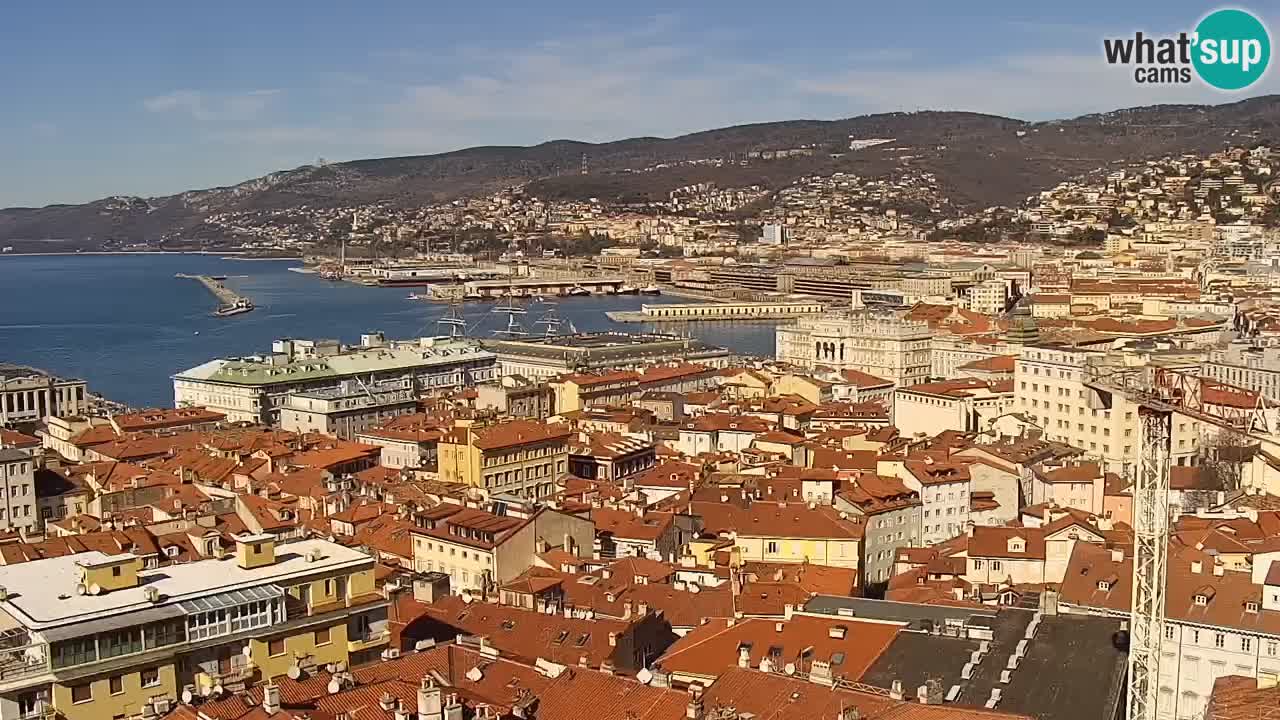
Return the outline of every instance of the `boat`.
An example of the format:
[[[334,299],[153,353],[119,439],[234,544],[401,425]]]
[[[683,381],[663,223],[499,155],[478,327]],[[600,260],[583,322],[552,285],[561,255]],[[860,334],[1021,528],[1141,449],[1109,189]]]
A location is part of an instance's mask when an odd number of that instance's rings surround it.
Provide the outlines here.
[[[468,291],[463,294],[463,298],[469,300],[481,300],[486,299],[484,295],[476,291]]]
[[[590,291],[580,285],[576,285],[568,290],[568,295],[573,296],[588,296],[592,293]]]
[[[234,303],[229,305],[225,305],[217,309],[213,314],[217,317],[228,317],[249,312],[255,309],[254,305],[251,301],[241,298]]]
[[[620,295],[631,295],[639,293],[639,289],[628,284],[624,284],[617,287],[616,293]]]
[[[407,299],[412,300],[425,300],[430,298],[426,295],[421,295],[414,292],[408,293]]]
[[[639,293],[647,295],[659,295],[661,291],[659,287],[653,284],[650,284],[640,288]]]

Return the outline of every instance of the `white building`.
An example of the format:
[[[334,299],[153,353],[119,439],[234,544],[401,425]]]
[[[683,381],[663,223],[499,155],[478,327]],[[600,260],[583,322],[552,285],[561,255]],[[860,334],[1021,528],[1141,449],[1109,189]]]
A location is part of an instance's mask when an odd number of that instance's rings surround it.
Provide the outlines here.
[[[16,448],[0,448],[0,490],[0,530],[9,531],[17,529],[31,530],[39,523],[39,514],[34,482],[35,465],[29,451]]]
[[[82,380],[57,378],[37,369],[0,362],[0,427],[22,423],[37,422],[50,415],[62,416],[82,414],[88,410],[86,382]]]
[[[995,315],[1004,311],[1010,296],[1010,281],[1002,278],[991,278],[974,285],[969,292],[969,309],[973,311],[988,315]]]
[[[1026,347],[1015,363],[1014,402],[1010,409],[1033,418],[1044,431],[1045,439],[1062,442],[1083,449],[1087,456],[1101,461],[1104,470],[1124,474],[1126,466],[1131,469],[1135,466],[1140,448],[1140,424],[1137,405],[1126,400],[1121,394],[1102,391],[1086,383],[1086,363],[1105,361],[1106,353],[1059,345],[1032,345]],[[1172,420],[1171,461],[1177,465],[1191,464],[1199,448],[1201,423],[1187,416],[1175,413]]]
[[[894,424],[903,436],[925,435],[931,437],[947,430],[967,432],[980,432],[986,429],[990,421],[1004,413],[1012,403],[1014,394],[1010,381],[991,382],[975,379],[958,379],[923,383],[900,388],[894,392],[893,407]]]
[[[358,347],[341,347],[334,341],[276,340],[271,356],[213,360],[173,376],[176,407],[200,406],[224,414],[229,422],[245,421],[272,424],[279,422],[282,409],[289,394],[340,389],[345,382],[359,380],[366,383],[410,382],[417,393],[454,390],[494,379],[498,375],[497,356],[472,339],[429,338],[387,343],[378,335],[366,335]]]
[[[832,317],[799,319],[794,325],[780,326],[776,332],[777,360],[805,367],[825,366],[838,370],[855,369],[906,386],[927,380],[930,373],[930,341],[933,334],[926,323],[906,320],[898,314],[861,311]]]
[[[345,381],[337,388],[289,393],[280,409],[280,428],[299,433],[316,432],[335,436],[342,439],[351,439],[367,429],[377,427],[395,417],[413,413],[417,408],[417,395],[412,379],[404,379],[368,385],[352,380]]]

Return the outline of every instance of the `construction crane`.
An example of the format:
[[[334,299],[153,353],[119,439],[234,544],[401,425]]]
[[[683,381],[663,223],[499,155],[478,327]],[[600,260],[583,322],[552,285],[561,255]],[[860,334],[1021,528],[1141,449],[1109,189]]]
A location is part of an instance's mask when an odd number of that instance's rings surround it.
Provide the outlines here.
[[[1131,608],[1129,630],[1127,719],[1132,720],[1157,720],[1161,647],[1164,629],[1169,523],[1170,462],[1173,414],[1178,413],[1207,424],[1246,435],[1271,434],[1275,421],[1275,408],[1259,394],[1178,370],[1154,366],[1128,367],[1093,362],[1085,367],[1085,385],[1096,391],[1102,407],[1110,407],[1116,394],[1139,408],[1141,454],[1132,486],[1134,535]],[[1211,389],[1256,398],[1252,407],[1240,407],[1207,401],[1205,391]]]

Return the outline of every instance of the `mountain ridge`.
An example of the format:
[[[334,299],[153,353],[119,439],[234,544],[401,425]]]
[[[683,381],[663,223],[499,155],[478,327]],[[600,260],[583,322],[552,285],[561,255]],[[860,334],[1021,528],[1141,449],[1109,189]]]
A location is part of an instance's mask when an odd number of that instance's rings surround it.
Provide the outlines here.
[[[234,184],[149,197],[115,195],[84,203],[0,209],[0,241],[64,242],[68,247],[178,237],[196,230],[212,214],[264,212],[301,206],[338,207],[377,203],[404,207],[444,201],[519,184],[549,199],[581,199],[589,197],[625,202],[665,197],[671,189],[696,182],[713,182],[725,187],[758,184],[775,189],[802,175],[838,171],[881,176],[906,166],[934,173],[960,208],[1013,203],[1071,176],[1115,162],[1139,160],[1170,153],[1201,152],[1230,144],[1255,144],[1280,135],[1280,95],[1267,95],[1216,105],[1167,104],[1124,108],[1059,120],[1029,121],[981,112],[935,110],[881,113],[831,120],[797,119],[714,128],[670,137],[643,136],[596,143],[559,138],[528,146],[484,145],[433,154],[369,158],[276,171]],[[848,138],[894,137],[890,146],[849,152]],[[809,147],[813,154],[769,160],[747,158],[750,153]],[[586,154],[589,174],[579,172]]]

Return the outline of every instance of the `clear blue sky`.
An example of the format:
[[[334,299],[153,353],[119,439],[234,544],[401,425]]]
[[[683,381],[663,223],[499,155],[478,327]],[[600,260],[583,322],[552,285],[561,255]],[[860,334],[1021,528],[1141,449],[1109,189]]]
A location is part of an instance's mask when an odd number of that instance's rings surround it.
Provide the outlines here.
[[[794,118],[833,118],[890,110],[961,109],[1041,119],[1157,102],[1215,102],[1280,91],[1277,69],[1243,95],[1218,94],[1199,85],[1158,88],[1133,86],[1128,73],[1102,63],[1102,37],[1188,29],[1213,6],[1202,3],[1040,2],[703,2],[663,5],[603,2],[272,1],[203,3],[66,1],[8,3],[0,23],[0,207],[83,201],[111,194],[155,195],[231,183],[305,162],[439,152],[480,144],[532,144],[559,137],[598,141],[641,135],[671,135],[732,124]],[[1266,18],[1274,33],[1280,13]]]

